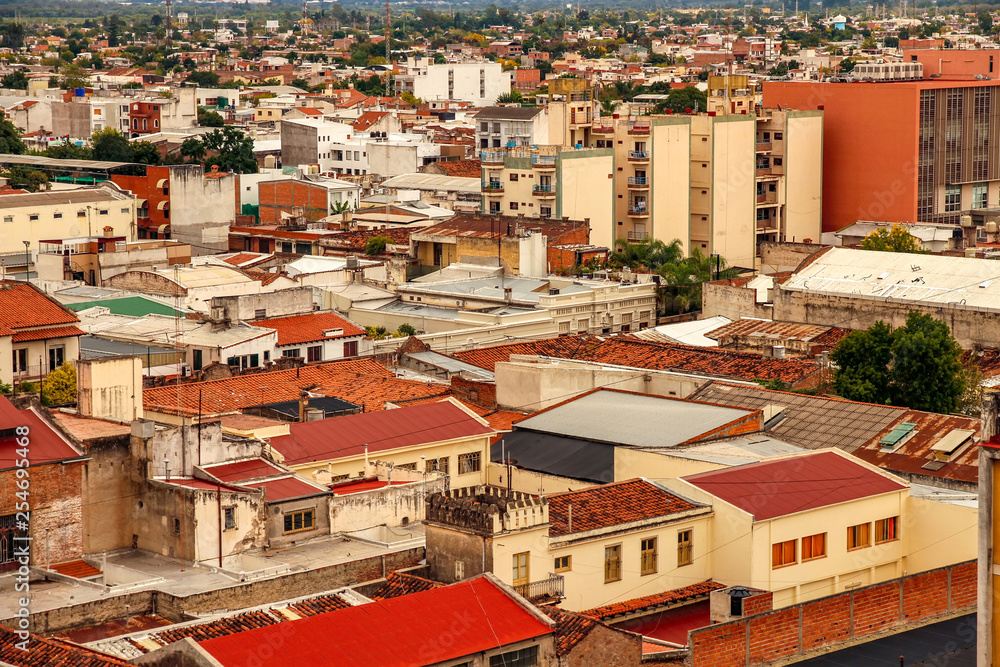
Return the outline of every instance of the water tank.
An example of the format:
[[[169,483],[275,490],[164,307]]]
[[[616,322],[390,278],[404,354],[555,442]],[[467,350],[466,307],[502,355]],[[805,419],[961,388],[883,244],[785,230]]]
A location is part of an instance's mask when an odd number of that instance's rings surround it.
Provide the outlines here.
[[[346,269],[358,269],[358,258],[355,256],[346,256]]]
[[[325,411],[321,409],[317,408],[307,408],[305,412],[305,417],[306,421],[310,422],[315,421],[319,421],[325,418]]]
[[[86,92],[85,88],[75,88],[74,91],[74,97],[84,97],[86,96]]]
[[[743,600],[753,594],[743,586],[735,586],[728,591],[730,598],[730,615],[734,617],[743,616]]]
[[[971,215],[966,214],[960,217],[960,225],[964,227],[969,227],[974,226],[973,224]]]
[[[785,359],[785,347],[782,345],[774,345],[772,348],[772,354],[773,358],[778,359]]]
[[[965,256],[968,257],[975,257],[976,255],[976,250],[975,246],[970,248],[966,248],[965,251]]]
[[[985,231],[989,233],[993,233],[997,232],[998,227],[996,221],[990,219],[984,226]]]

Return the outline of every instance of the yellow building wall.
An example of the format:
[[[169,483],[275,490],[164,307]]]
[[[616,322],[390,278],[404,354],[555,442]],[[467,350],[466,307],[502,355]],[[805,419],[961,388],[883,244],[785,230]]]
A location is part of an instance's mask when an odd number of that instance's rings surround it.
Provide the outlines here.
[[[418,242],[417,257],[418,261],[421,266],[435,266],[434,261],[434,243],[430,242]],[[456,250],[456,245],[452,243],[443,243],[440,269],[458,261],[458,254]]]
[[[63,204],[24,206],[6,209],[0,217],[0,253],[16,253],[23,256],[25,250],[23,240],[31,241],[30,254],[34,257],[38,251],[38,241],[42,239],[65,239],[89,236],[102,236],[104,227],[111,226],[113,236],[123,236],[130,240],[135,238],[134,230],[136,199],[117,200],[110,197],[106,200],[74,204]],[[8,206],[14,206],[17,201],[11,201]],[[101,210],[106,210],[108,214],[100,215]],[[38,215],[34,221],[30,217]]]
[[[823,123],[822,112],[807,112],[789,111],[785,139],[785,174],[784,178],[786,229],[786,241],[800,242],[808,238],[818,243],[822,229],[822,203]]]
[[[487,468],[487,485],[535,495],[543,495],[581,489],[593,486],[590,482],[531,471],[516,467],[490,462]]]
[[[424,471],[426,460],[449,457],[449,466],[450,486],[454,488],[480,485],[486,483],[486,470],[489,459],[489,437],[476,437],[396,449],[369,452],[369,461],[380,460],[394,463],[396,467],[415,463],[417,471]],[[315,480],[317,471],[329,472],[335,478],[341,475],[347,475],[353,479],[365,474],[365,457],[363,453],[355,456],[339,458],[333,461],[320,461],[288,466],[297,474],[309,480]],[[459,474],[458,455],[471,452],[480,452],[480,469],[476,472]],[[279,461],[283,460],[279,452],[273,451]],[[426,457],[421,461],[421,455]]]
[[[726,467],[719,464],[671,456],[667,454],[656,452],[644,451],[629,447],[615,447],[615,481],[620,481],[642,477],[660,480],[667,478],[677,478]]]
[[[755,224],[756,209],[755,172],[756,123],[753,115],[708,118],[713,121],[712,162],[709,168],[712,172],[711,252],[721,254],[730,266],[753,267],[756,253]]]
[[[571,221],[589,219],[591,227],[590,242],[595,245],[614,248],[614,180],[615,160],[613,154],[577,156],[572,153],[561,153],[554,179],[557,195],[552,205],[554,216],[568,217]]]
[[[651,228],[652,238],[668,244],[676,239],[682,243],[684,254],[688,255],[690,251],[691,196],[692,192],[689,186],[691,175],[691,155],[692,145],[691,126],[689,122],[660,125],[665,120],[655,119],[649,140],[652,160],[647,168],[647,175],[652,179],[649,194],[652,205],[650,220],[646,223]],[[624,201],[628,202],[626,192]]]
[[[902,530],[905,557],[904,568],[907,574],[921,572],[977,558],[978,536],[978,512],[976,508],[911,497],[907,501],[907,515]]]
[[[561,573],[565,580],[565,599],[560,606],[575,612],[656,593],[693,584],[712,578],[711,558],[712,540],[708,516],[700,516],[661,526],[631,531],[626,534],[595,538],[584,542],[563,546],[550,542],[546,572],[553,571],[555,557],[569,555],[571,559],[571,570]],[[605,547],[621,544],[621,580],[609,583],[604,582],[605,560]],[[657,537],[657,573],[641,575],[641,541],[651,537]],[[677,536],[679,531],[692,529],[693,564],[677,567]]]

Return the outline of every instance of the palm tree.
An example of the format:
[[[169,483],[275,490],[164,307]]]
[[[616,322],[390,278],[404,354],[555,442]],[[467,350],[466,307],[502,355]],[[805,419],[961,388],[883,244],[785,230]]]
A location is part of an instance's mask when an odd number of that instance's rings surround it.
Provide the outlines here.
[[[736,270],[728,267],[724,258],[718,255],[705,255],[700,248],[694,248],[690,256],[678,262],[668,263],[661,266],[659,273],[665,278],[666,284],[662,290],[665,309],[677,314],[700,309],[702,300],[702,284],[714,280],[730,279],[736,277]]]
[[[656,271],[663,265],[679,261],[683,257],[681,242],[675,239],[669,245],[660,240],[647,239],[639,241],[629,241],[625,239],[616,239],[615,250],[610,254],[609,263],[614,266],[636,269],[644,268],[650,271]]]

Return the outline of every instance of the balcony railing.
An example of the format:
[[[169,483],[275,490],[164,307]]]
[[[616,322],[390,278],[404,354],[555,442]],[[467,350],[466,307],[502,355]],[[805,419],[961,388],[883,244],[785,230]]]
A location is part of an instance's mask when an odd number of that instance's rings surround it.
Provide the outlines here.
[[[487,192],[503,192],[504,188],[502,182],[498,181],[482,181],[482,191]]]
[[[772,150],[772,142],[761,142],[756,144],[756,152],[768,152]]]
[[[647,151],[629,151],[628,156],[628,160],[639,161],[649,161],[649,155]]]
[[[555,168],[557,157],[554,155],[540,155],[536,154],[532,156],[532,165],[539,168]]]
[[[532,602],[549,599],[554,600],[558,600],[564,598],[564,577],[556,574],[550,574],[549,578],[538,581],[525,584],[515,585],[514,590],[523,597]]]
[[[648,215],[648,208],[647,204],[643,203],[637,203],[633,204],[630,204],[628,208],[628,215],[635,216],[644,216]]]
[[[481,151],[481,163],[500,164],[504,163],[505,151]]]
[[[608,123],[603,122],[597,123],[592,127],[592,132],[595,133],[606,134],[614,132],[614,127],[613,123]]]
[[[551,184],[539,184],[532,187],[533,194],[538,195],[551,195],[555,193],[555,186]]]
[[[638,121],[630,121],[628,124],[628,134],[638,134],[642,135],[649,134],[650,130],[650,123],[647,121],[642,122]]]
[[[628,232],[627,237],[629,241],[641,241],[649,238],[649,232]]]
[[[646,177],[628,177],[628,187],[647,187],[648,183]]]

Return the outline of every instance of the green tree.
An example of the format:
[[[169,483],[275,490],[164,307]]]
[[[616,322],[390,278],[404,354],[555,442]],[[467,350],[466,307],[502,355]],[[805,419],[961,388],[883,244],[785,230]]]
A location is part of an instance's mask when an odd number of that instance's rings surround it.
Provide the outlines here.
[[[894,404],[914,409],[946,414],[957,410],[965,390],[961,360],[962,351],[945,323],[929,315],[913,311],[909,313],[905,326],[895,332],[893,338],[891,374],[892,384],[892,400]]]
[[[656,271],[666,264],[678,262],[683,258],[682,244],[678,239],[668,244],[660,240],[653,240],[629,241],[625,239],[617,239],[615,243],[615,249],[609,257],[609,265],[617,267],[626,267],[632,269],[644,269],[650,271]]]
[[[217,73],[208,71],[195,71],[188,75],[185,82],[197,84],[198,86],[211,88],[219,86],[220,78]]]
[[[865,236],[860,245],[860,249],[867,250],[894,252],[917,253],[922,252],[919,241],[909,233],[905,226],[897,223],[889,227],[878,227]]]
[[[657,104],[654,109],[654,113],[662,113],[668,109],[675,113],[684,113],[688,109],[702,111],[706,110],[707,106],[707,93],[698,89],[693,86],[685,86],[687,87],[671,90],[667,95],[668,98]]]
[[[67,63],[59,68],[60,77],[59,82],[59,87],[65,90],[71,90],[75,88],[86,88],[89,84],[89,73],[79,65],[72,63]]]
[[[215,111],[203,108],[199,108],[197,114],[197,121],[199,126],[208,127],[224,127],[225,123],[223,117]]]
[[[366,242],[365,251],[367,255],[372,256],[381,254],[385,252],[388,240],[385,236],[379,235],[371,238]]]
[[[145,141],[139,141],[135,142],[131,142],[132,154],[132,161],[143,164],[155,165],[160,163],[161,159],[161,155],[156,146],[149,142]]]
[[[32,192],[36,192],[44,188],[48,183],[48,177],[44,172],[26,167],[22,166],[12,166],[2,175],[8,180],[8,184],[14,187]]]
[[[411,325],[407,323],[402,323],[398,328],[396,332],[396,336],[399,337],[412,336],[416,334],[415,328]]]
[[[216,165],[223,171],[238,173],[257,173],[258,167],[253,150],[253,140],[242,131],[230,126],[226,126],[215,130],[203,136],[202,140],[207,150],[216,154],[206,160],[206,168]]]
[[[697,247],[692,250],[690,256],[679,261],[665,264],[658,272],[667,282],[661,290],[661,298],[668,313],[682,313],[700,309],[702,302],[702,284],[715,280],[730,279],[736,277],[737,273],[735,269],[728,267],[726,260],[718,255],[706,255]]]
[[[833,384],[835,391],[844,398],[870,403],[885,404],[890,401],[890,374],[889,369],[892,358],[892,342],[893,334],[891,328],[880,320],[866,330],[853,331],[843,338],[830,355],[831,359],[838,367]]]
[[[93,160],[102,161],[133,162],[133,150],[126,136],[114,129],[109,127],[94,133],[91,140]]]
[[[944,322],[913,310],[908,316],[905,325],[894,330],[880,320],[866,330],[853,332],[844,337],[831,354],[831,360],[838,366],[834,378],[834,388],[843,398],[881,404],[889,404],[938,413],[951,413],[961,407],[969,394],[976,391],[977,378],[963,367],[961,360],[962,351]]]
[[[75,403],[77,394],[77,376],[75,367],[68,363],[63,363],[60,367],[50,372],[42,382],[42,401],[47,405],[62,405]]]
[[[26,90],[28,86],[28,78],[23,71],[18,70],[3,76],[2,80],[0,80],[0,87],[8,89],[13,89]]]
[[[496,98],[495,104],[499,105],[502,104],[519,104],[524,102],[523,95],[518,91],[514,90],[509,93],[502,94]]]
[[[182,142],[179,151],[181,156],[192,162],[201,162],[205,159],[206,151],[204,144],[198,139],[194,137],[189,137]]]
[[[26,151],[26,147],[20,135],[20,130],[7,118],[0,115],[0,153],[9,154],[24,154]]]

